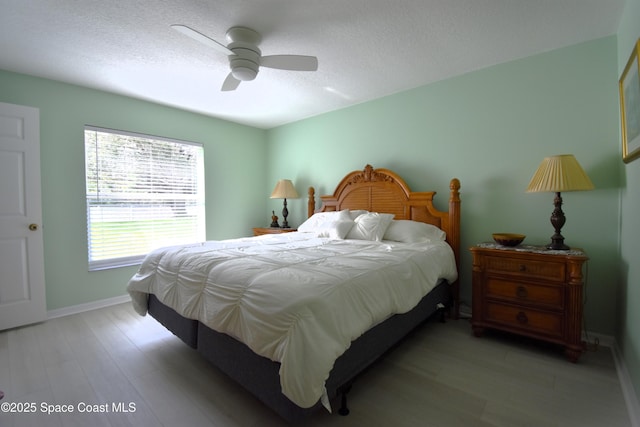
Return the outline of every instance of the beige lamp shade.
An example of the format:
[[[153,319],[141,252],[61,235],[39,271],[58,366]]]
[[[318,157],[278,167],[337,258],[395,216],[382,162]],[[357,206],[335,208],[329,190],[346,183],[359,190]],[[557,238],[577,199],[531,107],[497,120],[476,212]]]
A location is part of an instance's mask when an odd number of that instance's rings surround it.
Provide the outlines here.
[[[573,155],[567,154],[547,157],[543,160],[533,176],[526,190],[528,192],[559,192],[589,190],[594,189],[594,185]]]
[[[275,199],[292,199],[299,198],[299,196],[293,185],[291,180],[285,179],[280,179],[277,183],[270,197],[270,198]]]

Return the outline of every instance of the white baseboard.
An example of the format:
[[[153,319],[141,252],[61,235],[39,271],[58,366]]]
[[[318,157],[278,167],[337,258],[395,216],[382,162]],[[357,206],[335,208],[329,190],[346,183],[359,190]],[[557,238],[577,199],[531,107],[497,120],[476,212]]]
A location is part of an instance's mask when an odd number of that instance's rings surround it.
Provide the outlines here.
[[[471,311],[471,307],[462,301],[459,306],[459,314],[461,318],[466,319],[470,319],[472,314]]]
[[[93,310],[123,303],[131,301],[129,294],[120,296],[87,303],[51,310],[47,312],[47,319],[52,319]]]
[[[615,345],[615,339],[613,336],[607,335],[591,332],[583,332],[582,337],[583,341],[589,344],[594,344],[596,343],[601,346],[612,348],[612,350]]]
[[[640,402],[637,395],[629,373],[619,348],[615,340],[614,340],[611,348],[622,390],[625,400],[632,427],[640,427]]]
[[[597,340],[600,346],[610,347],[621,387],[630,419],[632,427],[640,427],[640,402],[637,395],[630,376],[620,350],[614,337],[595,333],[583,334],[585,340],[593,344]]]

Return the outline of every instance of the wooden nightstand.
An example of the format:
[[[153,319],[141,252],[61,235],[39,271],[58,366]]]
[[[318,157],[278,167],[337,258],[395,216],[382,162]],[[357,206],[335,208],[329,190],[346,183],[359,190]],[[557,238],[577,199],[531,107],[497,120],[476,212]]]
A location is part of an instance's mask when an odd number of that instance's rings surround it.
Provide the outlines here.
[[[540,246],[521,246],[510,248],[491,243],[484,243],[470,248],[473,257],[472,292],[472,326],[475,336],[481,336],[486,328],[498,329],[563,345],[566,357],[572,362],[576,363],[582,352],[583,285],[582,266],[589,259],[581,249],[572,249],[568,251],[552,251]]]
[[[287,228],[267,227],[255,227],[257,228],[253,228],[253,232],[254,236],[257,236],[267,234],[278,234],[297,231],[297,229],[293,228]]]

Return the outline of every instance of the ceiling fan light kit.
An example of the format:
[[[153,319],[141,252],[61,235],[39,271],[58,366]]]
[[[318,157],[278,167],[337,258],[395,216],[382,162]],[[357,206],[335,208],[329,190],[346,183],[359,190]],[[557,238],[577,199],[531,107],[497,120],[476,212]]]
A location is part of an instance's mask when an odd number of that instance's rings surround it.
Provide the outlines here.
[[[259,68],[258,64],[250,60],[242,58],[234,58],[230,60],[231,74],[237,79],[241,81],[249,81],[254,80],[257,75]]]
[[[231,91],[236,89],[242,81],[250,81],[255,79],[259,71],[260,66],[276,69],[298,71],[316,71],[318,67],[317,57],[298,55],[273,55],[263,57],[258,45],[262,40],[261,34],[249,28],[236,26],[231,28],[226,32],[227,46],[226,46],[187,26],[180,24],[173,24],[172,28],[194,39],[228,55],[231,71],[223,83],[221,91]]]

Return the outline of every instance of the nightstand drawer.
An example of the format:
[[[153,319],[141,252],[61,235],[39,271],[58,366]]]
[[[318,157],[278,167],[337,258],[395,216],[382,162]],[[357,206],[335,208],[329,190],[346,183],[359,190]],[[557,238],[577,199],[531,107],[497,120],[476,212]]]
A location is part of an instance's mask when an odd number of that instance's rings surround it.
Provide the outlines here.
[[[503,304],[488,302],[486,308],[485,321],[495,323],[511,329],[515,328],[525,330],[534,333],[556,338],[563,338],[564,332],[562,327],[563,317],[562,313],[554,313],[529,309]]]
[[[565,280],[566,271],[564,262],[551,262],[539,260],[513,258],[503,257],[487,256],[485,258],[486,268],[488,272],[494,272],[524,275],[529,278],[537,278],[562,282]]]
[[[518,282],[499,278],[491,277],[486,280],[485,294],[487,298],[498,299],[514,302],[526,305],[534,305],[540,307],[546,307],[559,310],[562,310],[564,306],[564,287],[557,285],[546,285]]]

